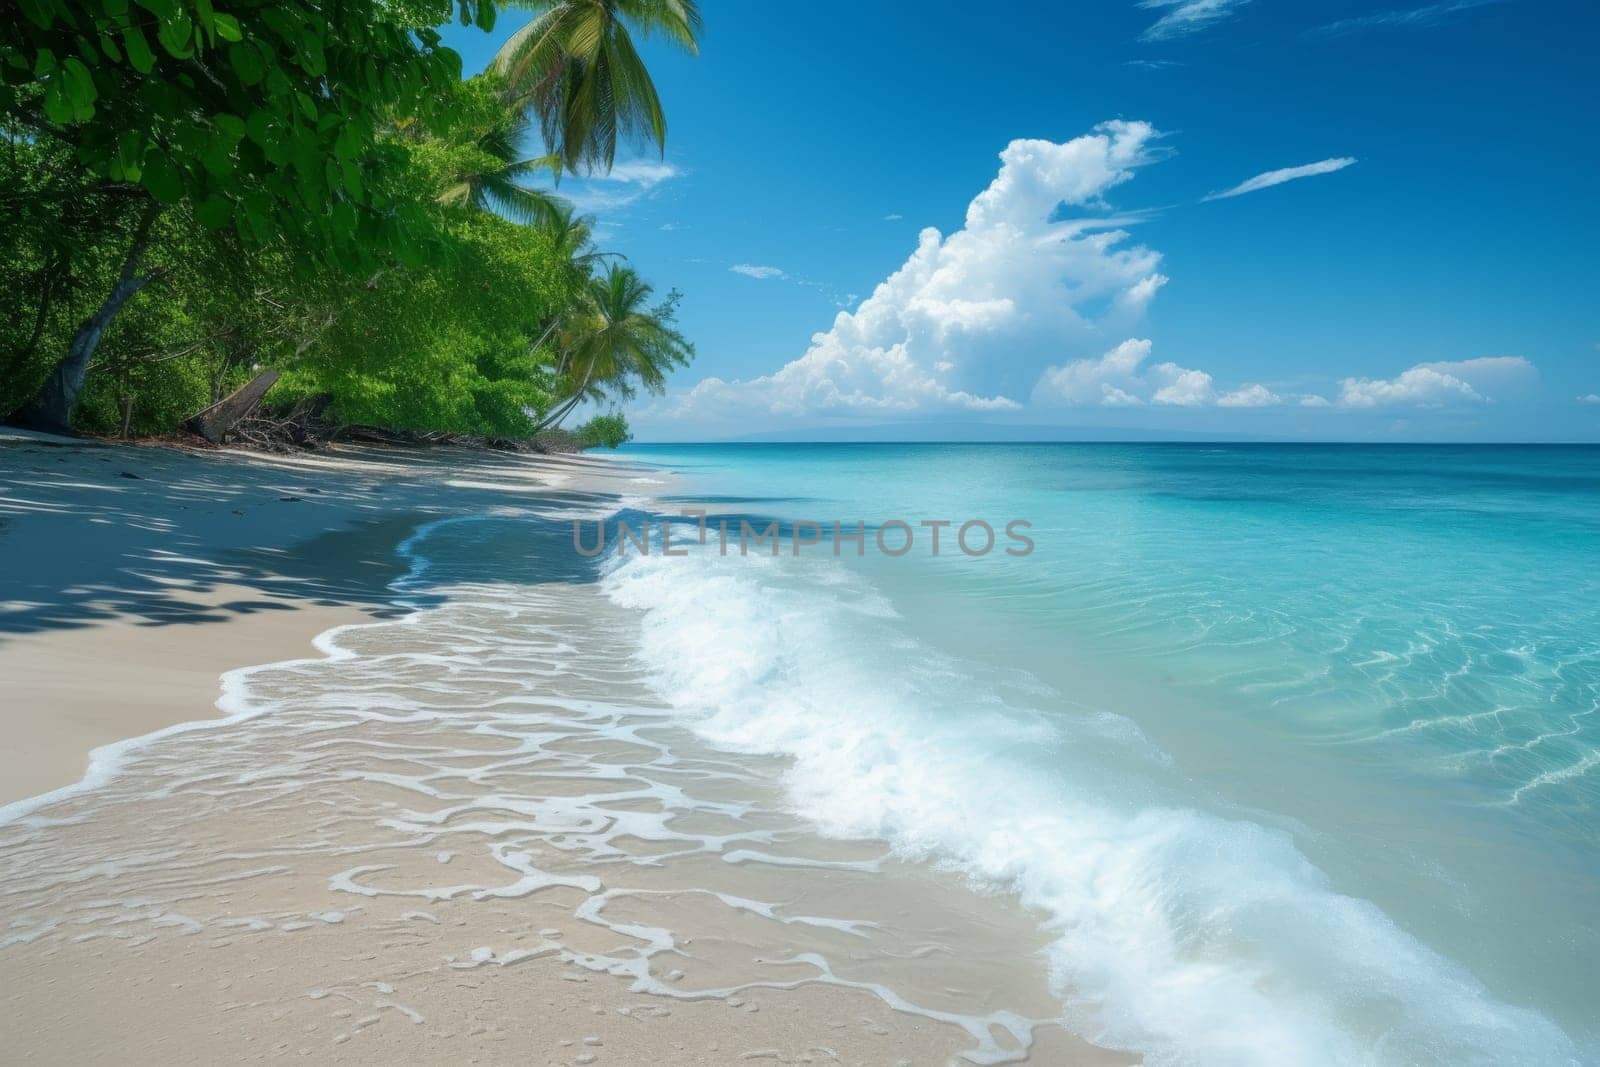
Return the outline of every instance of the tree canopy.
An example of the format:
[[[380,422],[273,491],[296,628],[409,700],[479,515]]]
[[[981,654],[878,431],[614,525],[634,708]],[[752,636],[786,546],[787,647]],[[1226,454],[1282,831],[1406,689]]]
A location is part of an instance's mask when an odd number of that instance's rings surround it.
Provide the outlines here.
[[[267,401],[280,407],[313,398],[339,422],[513,436],[559,421],[585,399],[619,398],[655,381],[625,360],[570,373],[600,342],[584,332],[616,329],[599,309],[595,275],[607,258],[591,246],[589,220],[574,216],[546,182],[577,161],[606,167],[634,118],[617,119],[618,100],[577,88],[559,97],[564,120],[553,126],[543,102],[496,71],[468,80],[435,27],[451,17],[489,29],[497,13],[491,0],[20,0],[0,14],[0,197],[11,224],[0,242],[0,409],[51,427],[130,433],[165,432],[268,367],[283,372]],[[597,4],[648,29],[681,21],[691,44],[700,19],[692,4]],[[630,51],[613,41],[598,53],[567,37],[559,63],[574,87]],[[670,335],[675,298],[642,313]]]

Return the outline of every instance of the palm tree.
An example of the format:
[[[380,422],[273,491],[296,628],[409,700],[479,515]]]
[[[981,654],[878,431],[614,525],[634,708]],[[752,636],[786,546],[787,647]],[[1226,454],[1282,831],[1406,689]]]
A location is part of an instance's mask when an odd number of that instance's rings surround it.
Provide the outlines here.
[[[570,204],[561,202],[547,218],[541,220],[539,229],[551,239],[553,254],[572,270],[575,276],[587,277],[594,266],[606,257],[617,256],[621,254],[596,251],[591,245],[593,217],[578,215]]]
[[[508,106],[483,128],[469,132],[470,144],[478,151],[469,157],[457,157],[458,167],[436,199],[446,206],[469,206],[481,210],[496,210],[516,222],[549,224],[570,211],[563,200],[548,191],[524,185],[524,179],[545,170],[553,176],[559,174],[561,161],[552,155],[527,157],[521,151],[532,130],[532,123],[524,109]]]
[[[567,290],[578,294],[577,298],[549,319],[532,348],[537,349],[550,339],[563,324],[569,321],[574,312],[580,312],[589,305],[588,287],[594,267],[606,258],[625,259],[620,253],[597,251],[591,244],[593,219],[589,216],[578,216],[570,204],[558,200],[551,212],[537,227],[551,240],[552,259],[557,262],[557,269],[564,272]]]
[[[655,290],[630,267],[612,263],[603,275],[589,279],[577,310],[567,320],[561,338],[561,353],[558,369],[566,385],[566,397],[541,422],[539,430],[556,425],[583,399],[628,399],[640,388],[658,395],[664,391],[668,371],[689,364],[694,348],[672,325],[678,297],[675,292],[656,305],[649,305]]]
[[[655,86],[634,46],[630,25],[642,36],[660,34],[691,54],[698,54],[698,36],[703,26],[697,0],[508,0],[512,4],[540,12],[528,25],[512,35],[496,56],[495,67],[506,79],[509,98],[537,115],[547,149],[567,171],[586,173],[598,168],[608,171],[615,160],[618,142],[648,139],[664,150],[666,121]]]

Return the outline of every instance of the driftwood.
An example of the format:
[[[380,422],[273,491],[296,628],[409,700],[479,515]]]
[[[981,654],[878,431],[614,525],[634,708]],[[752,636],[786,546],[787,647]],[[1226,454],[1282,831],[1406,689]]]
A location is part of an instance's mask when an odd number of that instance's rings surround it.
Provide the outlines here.
[[[186,427],[213,444],[221,444],[235,427],[246,419],[257,407],[264,396],[279,379],[280,371],[267,369],[228,396],[195,415],[185,423]]]
[[[543,431],[528,439],[439,431],[421,431],[332,422],[326,415],[333,399],[328,393],[302,399],[287,409],[257,409],[238,422],[228,434],[235,443],[247,447],[276,452],[321,449],[334,441],[416,448],[451,447],[509,452],[572,453],[582,451],[577,435],[567,431]]]
[[[237,425],[233,435],[239,444],[267,451],[282,452],[320,449],[341,433],[342,427],[326,419],[325,412],[333,400],[330,394],[318,394],[298,401],[288,410],[267,412],[257,411]]]

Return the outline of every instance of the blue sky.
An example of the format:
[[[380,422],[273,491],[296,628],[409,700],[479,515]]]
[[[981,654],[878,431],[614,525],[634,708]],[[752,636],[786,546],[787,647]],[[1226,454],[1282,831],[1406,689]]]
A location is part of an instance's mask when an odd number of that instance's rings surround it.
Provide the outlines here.
[[[600,246],[624,253],[652,282],[684,291],[681,319],[699,354],[666,396],[629,410],[641,440],[727,439],[757,433],[816,438],[1207,435],[1356,440],[1600,440],[1600,308],[1595,261],[1600,114],[1592,65],[1600,8],[1590,0],[1108,0],[989,6],[828,1],[786,6],[706,0],[702,55],[689,59],[654,43],[643,48],[669,115],[668,151],[628,161],[610,179],[562,184],[598,221]],[[525,16],[506,14],[493,35],[454,29],[448,38],[475,70]]]

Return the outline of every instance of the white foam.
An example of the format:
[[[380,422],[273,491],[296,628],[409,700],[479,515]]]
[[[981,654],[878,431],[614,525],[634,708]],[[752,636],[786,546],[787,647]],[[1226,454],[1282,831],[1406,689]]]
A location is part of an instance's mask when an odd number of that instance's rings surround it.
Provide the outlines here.
[[[948,862],[990,885],[1015,891],[1056,936],[1050,959],[1071,1027],[1094,1041],[1137,1052],[1152,1064],[1539,1063],[1577,1062],[1578,1054],[1566,1034],[1539,1013],[1498,1002],[1471,975],[1404,932],[1370,903],[1338,893],[1283,832],[1185,807],[1141,771],[1166,765],[1137,729],[1108,729],[1105,713],[1009,706],[969,668],[910,640],[883,611],[861,609],[882,601],[861,577],[827,561],[726,558],[704,551],[685,558],[634,557],[617,563],[602,584],[615,602],[642,612],[641,654],[660,692],[707,741],[735,751],[781,754],[794,760],[787,782],[794,806],[829,834],[888,839],[902,855]]]

